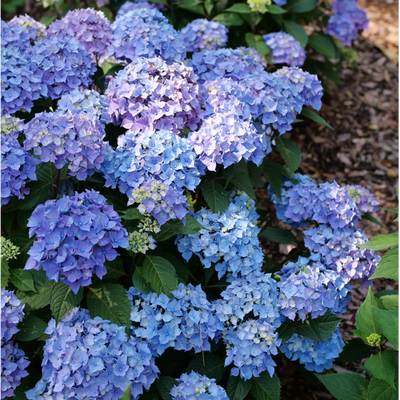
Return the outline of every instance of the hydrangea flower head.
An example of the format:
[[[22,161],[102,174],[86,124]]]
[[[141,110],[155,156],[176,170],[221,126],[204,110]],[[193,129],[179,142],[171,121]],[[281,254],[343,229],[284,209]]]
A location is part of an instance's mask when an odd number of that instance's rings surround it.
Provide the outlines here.
[[[2,48],[9,47],[10,45],[16,48],[22,53],[31,47],[30,39],[32,39],[30,30],[24,28],[19,22],[19,20],[13,19],[13,23],[1,20],[1,30]]]
[[[247,4],[248,4],[251,10],[251,11],[256,12],[260,12],[258,13],[265,14],[268,10],[268,6],[271,5],[271,0],[247,0]]]
[[[193,399],[204,400],[229,400],[226,391],[220,386],[216,384],[216,380],[203,376],[193,371],[188,374],[183,374],[177,379],[178,385],[176,385],[171,389],[170,394],[173,400],[189,400]]]
[[[34,388],[26,392],[27,399],[34,400],[69,398],[93,400],[97,399],[112,400],[121,398],[127,387],[131,384],[131,394],[135,400],[143,392],[143,388],[148,389],[157,377],[159,371],[154,362],[154,358],[145,342],[137,340],[134,336],[127,337],[124,327],[97,317],[91,319],[87,310],[75,308],[71,313],[57,324],[55,320],[51,319],[45,333],[49,335],[45,345],[42,366],[43,377]]]
[[[121,16],[111,25],[114,38],[114,56],[118,59],[125,60],[130,63],[138,57],[152,58],[158,55],[169,64],[176,62],[181,62],[186,56],[186,49],[181,36],[169,23],[162,13],[155,9],[142,8],[132,10]]]
[[[282,31],[280,32],[275,32],[263,35],[264,42],[272,49],[273,63],[276,64],[287,64],[292,67],[295,66],[303,66],[305,59],[305,52],[298,41],[291,35]]]
[[[52,162],[57,169],[61,169],[64,165],[67,165],[71,175],[76,176],[78,180],[85,180],[87,176],[91,174],[91,170],[95,168],[99,169],[104,158],[105,150],[103,142],[105,135],[104,129],[99,121],[95,119],[92,115],[85,113],[74,114],[70,112],[65,113],[61,111],[50,113],[45,112],[38,114],[26,125],[25,132],[26,139],[24,143],[25,150],[33,150],[34,154],[39,156],[42,162]]]
[[[169,65],[159,57],[148,58],[138,57],[134,62],[123,69],[110,84],[105,94],[109,102],[109,113],[115,123],[133,131],[138,131],[158,129],[173,130],[176,134],[185,128],[196,129],[202,115],[201,104],[201,94],[192,68],[176,63]]]
[[[186,27],[181,30],[181,34],[187,51],[195,53],[204,50],[215,50],[225,46],[228,39],[228,29],[220,23],[216,21],[210,21],[204,18],[205,19],[197,19],[190,22]]]
[[[35,41],[41,41],[45,39],[47,33],[45,25],[37,21],[28,15],[26,14],[24,15],[14,16],[9,22],[10,25],[17,25],[22,27],[25,32],[29,34],[29,38]]]
[[[295,334],[285,343],[281,344],[280,351],[283,353],[290,359],[294,361],[297,360],[309,371],[314,371],[320,374],[325,369],[330,369],[332,366],[333,360],[337,358],[345,346],[340,334],[339,327],[337,327],[330,338],[321,342],[317,342],[313,341],[309,338]]]
[[[373,194],[367,189],[360,185],[346,185],[345,188],[349,193],[354,202],[357,206],[358,210],[363,213],[376,213],[379,209],[379,204]]]
[[[1,257],[4,257],[5,260],[16,259],[17,257],[20,253],[20,249],[19,247],[14,245],[10,240],[2,236],[0,237],[1,251]]]
[[[13,291],[9,291],[2,288],[1,291],[1,340],[2,344],[9,341],[15,333],[16,334],[19,330],[17,327],[18,323],[22,321],[25,315],[23,311],[24,305],[22,305],[22,301],[17,298]]]
[[[149,250],[153,250],[157,247],[155,243],[156,243],[155,239],[151,235],[147,234],[149,233],[143,232],[134,231],[129,233],[128,239],[129,245],[130,250],[134,253],[140,253],[145,254]]]
[[[128,232],[122,227],[118,213],[114,211],[112,206],[106,204],[106,200],[99,192],[86,190],[86,192],[70,197],[66,196],[58,200],[49,200],[44,204],[36,207],[28,221],[29,237],[36,235],[36,240],[28,252],[30,256],[24,269],[44,269],[49,280],[61,281],[70,286],[74,293],[78,292],[80,286],[87,286],[91,284],[93,273],[101,279],[107,272],[104,262],[114,260],[118,255],[115,248],[119,247],[128,248]]]
[[[157,8],[156,6],[160,6],[162,4],[151,3],[146,0],[143,0],[139,1],[131,2],[133,1],[127,1],[121,6],[116,15],[115,19],[117,19],[124,16],[124,15],[130,11],[135,10],[146,8],[150,9]]]

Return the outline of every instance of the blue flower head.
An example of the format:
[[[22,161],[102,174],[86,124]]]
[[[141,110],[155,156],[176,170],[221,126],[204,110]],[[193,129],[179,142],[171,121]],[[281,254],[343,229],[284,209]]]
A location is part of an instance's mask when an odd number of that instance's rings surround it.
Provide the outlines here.
[[[23,28],[24,32],[28,34],[30,39],[31,39],[35,42],[44,40],[47,34],[46,27],[45,25],[35,20],[31,17],[26,14],[24,15],[14,16],[9,22],[10,25],[17,25]],[[29,37],[27,36],[24,35],[24,37]],[[25,43],[28,45],[28,42]]]
[[[346,185],[345,187],[348,192],[356,205],[359,211],[363,213],[376,213],[379,209],[379,203],[371,192],[367,189],[360,185]]]

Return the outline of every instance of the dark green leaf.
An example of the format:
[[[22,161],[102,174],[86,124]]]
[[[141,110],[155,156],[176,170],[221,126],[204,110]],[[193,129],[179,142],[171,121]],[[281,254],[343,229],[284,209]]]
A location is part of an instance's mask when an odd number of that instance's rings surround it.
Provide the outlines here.
[[[264,188],[264,181],[260,178],[263,173],[263,167],[262,165],[258,166],[252,162],[247,163],[247,164],[249,172],[249,176],[253,187],[262,188]]]
[[[121,218],[127,220],[131,220],[142,219],[146,217],[142,214],[140,212],[137,208],[130,208],[126,210],[121,212],[124,215],[121,215]]]
[[[248,4],[244,3],[237,3],[225,10],[227,12],[233,12],[241,14],[244,13],[250,13],[252,12]]]
[[[164,376],[160,376],[156,381],[156,386],[159,393],[163,400],[172,400],[172,395],[171,397],[170,392],[173,387],[178,385],[178,382],[174,379],[170,377]]]
[[[228,194],[221,184],[215,181],[204,181],[200,187],[202,191],[203,196],[207,204],[213,213],[224,212],[228,208],[229,204],[229,198]]]
[[[365,213],[363,214],[362,215],[362,219],[364,219],[372,222],[380,226],[385,229],[387,229],[382,223],[370,214],[366,213]]]
[[[113,63],[105,61],[101,66],[104,76],[108,75],[113,76],[115,76],[117,73],[119,71],[125,68],[124,67],[122,64],[117,63]]]
[[[163,224],[159,233],[154,236],[155,240],[158,242],[167,240],[172,237],[178,234],[194,234],[205,228],[192,216],[188,214],[186,216],[186,221],[185,226],[182,221],[178,219],[170,220]]]
[[[283,343],[287,342],[293,335],[294,333],[298,333],[296,332],[294,323],[291,321],[287,321],[282,324],[277,330],[279,338],[281,339]]]
[[[40,22],[47,26],[51,24],[51,23],[57,19],[57,15],[45,15],[41,17]]]
[[[333,130],[334,130],[327,122],[314,111],[310,109],[306,108],[303,108],[301,114],[310,119],[327,127]]]
[[[159,396],[158,393],[154,392],[146,392],[142,395],[140,395],[140,400],[159,400]]]
[[[283,20],[283,24],[286,31],[288,33],[294,37],[300,44],[300,46],[304,48],[307,45],[308,41],[308,37],[303,27],[300,25],[292,21],[288,20]]]
[[[362,359],[366,357],[369,353],[371,347],[360,340],[355,339],[347,342],[345,346],[339,356],[334,362],[354,362]]]
[[[35,287],[34,285],[32,273],[29,271],[18,268],[16,269],[12,269],[10,272],[10,282],[20,290],[25,292],[28,291],[35,291]]]
[[[239,14],[235,13],[221,13],[223,14],[219,14],[212,19],[221,23],[226,26],[238,26],[243,25],[244,21]]]
[[[315,374],[333,396],[338,400],[366,400],[369,381],[365,378],[360,375],[352,373],[338,373],[340,374],[319,375]]]
[[[70,286],[67,285],[60,281],[53,286],[51,294],[50,306],[52,314],[55,319],[57,324],[63,318],[70,314],[71,311],[80,304],[83,296],[83,287],[80,287],[77,294],[72,291]]]
[[[396,368],[395,355],[393,350],[385,350],[380,353],[373,356],[368,359],[364,364],[366,371],[372,376],[378,379],[380,379],[386,382],[395,389],[395,380]]]
[[[206,11],[207,14],[210,15],[211,15],[211,13],[214,7],[213,1],[211,0],[205,0],[204,3],[204,7]]]
[[[112,281],[118,283],[121,277],[126,276],[126,275],[123,263],[120,259],[116,259],[112,261],[105,260],[105,266],[107,270],[107,274],[103,277],[103,281]]]
[[[261,35],[256,35],[248,31],[245,35],[245,39],[248,46],[254,48],[260,55],[264,55],[270,53],[271,49],[266,45],[265,41]]]
[[[370,287],[369,286],[367,297],[361,305],[358,310],[356,316],[356,327],[361,330],[365,332],[368,336],[373,333],[381,334],[382,332],[373,315],[372,307],[376,307],[380,308],[381,306],[380,301],[375,298]]]
[[[384,381],[373,377],[368,387],[367,400],[398,400],[399,397],[397,383],[396,385],[396,389],[394,389],[388,384]]]
[[[268,6],[268,13],[275,14],[283,14],[288,12],[284,9],[276,5],[272,4]]]
[[[260,236],[264,236],[271,240],[272,241],[280,243],[295,243],[296,239],[294,235],[289,231],[280,228],[274,227],[272,227],[260,233]]]
[[[240,190],[245,192],[251,199],[256,199],[252,185],[249,176],[247,165],[242,159],[240,162],[234,165],[234,173],[230,181],[230,183]]]
[[[381,234],[376,236],[370,241],[366,243],[356,245],[357,247],[364,248],[372,250],[382,250],[388,248],[389,248],[398,244],[398,235],[397,233],[393,233],[391,234]]]
[[[329,312],[328,312],[322,316],[317,317],[316,319],[306,320],[299,328],[300,334],[309,338],[315,341],[324,341],[330,338],[332,334],[336,329],[341,320]]]
[[[226,391],[228,396],[230,400],[242,400],[246,397],[250,390],[252,386],[252,381],[250,380],[245,381],[238,376],[230,376],[227,383]]]
[[[280,198],[281,198],[282,179],[281,169],[280,171],[280,165],[274,162],[267,158],[266,158],[263,163],[263,172],[267,180],[271,186],[276,195]]]
[[[288,0],[285,6],[285,9],[290,12],[299,13],[304,13],[312,10],[316,8],[318,3],[318,0]]]
[[[142,267],[136,267],[136,268],[133,274],[132,279],[133,286],[142,293],[145,294],[152,292],[152,288],[151,287],[146,281],[143,275]]]
[[[399,254],[398,245],[395,245],[387,251],[378,264],[378,266],[373,275],[368,279],[383,278],[398,280],[398,276]]]
[[[9,279],[10,274],[9,270],[9,266],[5,256],[1,256],[1,288],[5,288],[7,286]]]
[[[275,140],[278,149],[292,174],[296,171],[299,166],[301,162],[301,151],[297,145],[292,141],[282,137],[277,137]]]
[[[314,34],[308,37],[308,44],[318,52],[323,55],[329,58],[335,58],[336,55],[335,46],[333,42],[331,37],[326,35],[320,34]]]
[[[375,294],[375,297],[379,299],[383,296],[394,295],[398,295],[398,290],[381,290]]]
[[[252,382],[252,387],[250,392],[253,397],[258,400],[280,400],[280,389],[281,387],[279,378],[276,372],[271,379],[270,374],[266,371],[262,373],[258,378],[253,377],[251,380]]]
[[[195,371],[210,378],[215,379],[218,383],[222,378],[225,370],[224,365],[224,359],[221,358],[209,352],[204,352],[204,365],[203,360],[202,353],[195,356],[189,365],[187,372]]]
[[[398,323],[399,325],[398,311],[389,311],[380,309],[375,306],[372,306],[372,312],[374,321],[376,321],[381,331],[387,339],[397,350],[399,349],[398,344]]]
[[[177,281],[178,281],[176,272],[172,264],[167,260],[163,258],[156,256],[147,256],[144,260],[142,270],[144,279],[149,283],[154,291],[158,294],[164,293],[169,296],[171,296],[170,292],[177,289]]]
[[[47,323],[41,319],[35,316],[27,315],[18,325],[19,332],[17,332],[15,336],[18,340],[23,341],[31,341],[36,339],[42,336],[44,332],[47,327]]]
[[[169,6],[168,1],[166,0],[148,0],[152,3],[161,4],[168,6]]]
[[[105,320],[108,320],[113,323],[123,326],[130,326],[130,321],[131,305],[124,288],[122,285],[105,282],[97,284],[94,286],[89,287],[89,292],[86,299],[88,308],[91,318],[98,316]]]

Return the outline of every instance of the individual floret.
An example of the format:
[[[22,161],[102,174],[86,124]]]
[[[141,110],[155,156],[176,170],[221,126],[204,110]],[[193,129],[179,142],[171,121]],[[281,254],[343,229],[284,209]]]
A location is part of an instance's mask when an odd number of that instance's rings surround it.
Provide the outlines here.
[[[155,380],[159,371],[155,364],[154,359],[146,342],[137,339],[133,336],[127,336],[124,327],[97,317],[91,319],[87,310],[75,308],[71,313],[57,324],[55,320],[51,319],[45,333],[50,336],[46,341],[43,350],[42,372],[43,376],[33,389],[26,392],[27,398],[31,400],[50,400],[73,398],[77,400],[111,400],[120,399],[130,384],[132,398],[137,399],[144,389],[148,389]]]
[[[228,29],[220,23],[216,21],[210,21],[204,18],[202,19],[197,19],[190,22],[186,27],[181,30],[181,34],[187,51],[195,53],[204,50],[215,50],[225,46],[228,39]]]
[[[371,192],[362,186],[360,185],[346,185],[345,188],[349,193],[351,197],[356,205],[359,211],[363,213],[376,213],[379,209],[379,203]]]
[[[291,35],[282,31],[278,32],[274,32],[262,36],[266,44],[270,47],[272,51],[273,61],[274,64],[287,64],[292,67],[297,66],[301,67],[304,63],[305,59],[305,52],[298,41]]]
[[[11,240],[5,238],[5,237],[1,236],[0,238],[1,250],[1,257],[5,259],[5,260],[16,259],[17,257],[20,253],[20,248],[12,243]]]
[[[38,205],[28,220],[29,238],[36,234],[36,240],[28,252],[30,256],[24,269],[44,269],[49,280],[61,281],[70,286],[73,292],[77,293],[81,286],[89,286],[92,282],[92,276],[97,275],[100,279],[108,272],[103,262],[114,260],[118,255],[115,249],[119,247],[125,248],[129,247],[127,231],[122,227],[118,213],[113,210],[113,206],[106,204],[106,199],[99,192],[86,190],[86,192],[70,197],[66,196],[58,200],[49,200],[43,205]]]
[[[173,400],[190,400],[194,399],[203,400],[229,400],[226,391],[220,386],[216,384],[216,380],[203,376],[193,371],[188,374],[183,374],[177,379],[178,385],[173,386],[170,392],[170,394]]]

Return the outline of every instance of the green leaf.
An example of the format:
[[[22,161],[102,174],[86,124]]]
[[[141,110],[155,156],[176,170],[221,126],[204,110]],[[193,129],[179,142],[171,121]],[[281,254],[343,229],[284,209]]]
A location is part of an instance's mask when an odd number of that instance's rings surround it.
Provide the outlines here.
[[[369,374],[374,377],[382,380],[386,382],[395,389],[395,378],[396,364],[395,355],[393,350],[385,350],[380,353],[375,355],[371,357],[364,363],[364,367]]]
[[[17,260],[20,265],[25,265],[29,257],[27,253],[29,251],[33,244],[35,237],[29,238],[27,229],[16,231],[11,233],[7,238],[10,239],[13,244],[19,247],[20,254],[17,256]]]
[[[380,297],[380,299],[385,309],[388,310],[398,311],[399,299],[399,298],[398,294],[394,295],[387,295]]]
[[[241,14],[244,13],[250,13],[252,12],[248,4],[244,3],[237,3],[225,10],[227,12],[233,12]]]
[[[9,280],[10,272],[8,263],[5,257],[3,256],[1,256],[1,288],[5,288],[7,285]]]
[[[122,326],[130,326],[130,321],[131,305],[124,288],[122,285],[105,282],[104,283],[100,283],[90,287],[87,297],[87,305],[91,318],[98,316],[105,320],[108,320],[112,323],[116,323]]]
[[[48,26],[54,21],[57,19],[57,15],[45,15],[41,17],[40,22],[45,25]]]
[[[267,180],[271,186],[276,195],[280,198],[281,198],[282,179],[281,169],[280,171],[280,165],[274,162],[267,158],[263,160],[263,172]]]
[[[360,375],[352,373],[341,373],[337,374],[321,375],[315,374],[320,381],[321,381],[331,394],[338,400],[366,400],[369,381],[365,378]]]
[[[240,162],[234,165],[234,173],[230,181],[230,183],[238,189],[243,191],[252,199],[256,199],[254,191],[250,179],[247,164],[242,159]]]
[[[289,169],[292,174],[297,170],[301,162],[301,151],[297,145],[292,141],[288,139],[281,137],[277,137],[275,140],[277,147]]]
[[[253,397],[258,400],[280,400],[280,389],[281,387],[279,378],[276,372],[271,379],[270,374],[266,371],[262,373],[258,378],[253,377],[251,380],[252,382],[252,387],[250,392]]]
[[[228,194],[222,185],[215,181],[204,181],[200,186],[204,198],[207,204],[213,213],[224,212],[228,208],[229,204],[229,198]]]
[[[142,267],[136,267],[136,268],[133,274],[132,279],[133,286],[143,294],[147,294],[152,292],[152,288],[151,287],[146,281],[143,275]]]
[[[122,64],[117,63],[113,63],[105,61],[101,66],[101,68],[104,74],[105,77],[107,75],[114,76],[121,70],[125,68],[124,67]]]
[[[395,245],[387,251],[378,264],[378,266],[373,275],[368,279],[382,278],[386,278],[391,279],[398,280],[399,253],[398,245]]]
[[[204,7],[206,11],[207,14],[210,15],[211,15],[212,11],[214,7],[213,1],[211,0],[205,0],[204,3]]]
[[[372,222],[380,226],[385,229],[387,229],[387,227],[385,226],[378,220],[370,214],[368,213],[363,213],[361,218]]]
[[[286,13],[288,12],[284,9],[276,5],[272,4],[267,7],[268,9],[268,11],[266,12],[273,14],[277,14],[275,15],[282,14]]]
[[[393,311],[383,310],[373,306],[372,309],[373,318],[377,323],[381,331],[387,339],[397,350],[399,349],[398,344],[398,323],[399,325],[398,311]]]
[[[156,381],[156,386],[159,393],[163,400],[172,400],[172,395],[171,397],[170,392],[173,387],[178,385],[177,381],[171,377],[165,376],[160,376]]]
[[[182,221],[178,219],[170,220],[163,224],[159,233],[154,236],[155,240],[158,242],[167,240],[172,237],[178,234],[194,234],[198,232],[202,229],[206,229],[192,216],[187,213],[186,217],[186,224],[184,225]]]
[[[366,343],[368,343],[367,339],[369,335],[365,332],[363,330],[357,329],[356,330],[352,330],[352,334],[360,338]]]
[[[283,24],[286,31],[288,33],[294,37],[300,44],[300,46],[304,48],[307,45],[308,41],[308,37],[303,27],[300,25],[292,21],[288,20],[283,20]]]
[[[391,234],[381,234],[376,236],[370,241],[366,243],[356,245],[357,247],[364,248],[372,250],[381,250],[392,247],[393,246],[398,245],[398,235],[397,233],[393,233]]]
[[[293,335],[295,332],[298,333],[295,330],[295,326],[293,322],[291,321],[286,321],[288,322],[284,322],[277,330],[279,338],[283,341],[281,342],[284,343],[288,341]]]
[[[107,270],[107,274],[103,277],[103,281],[112,281],[116,283],[118,283],[121,277],[126,276],[125,269],[123,263],[120,259],[116,259],[112,261],[105,260],[105,266]]]
[[[31,341],[36,339],[42,336],[44,332],[47,327],[47,323],[41,319],[35,316],[27,315],[18,325],[19,332],[17,332],[15,336],[18,340],[23,341]]]
[[[334,130],[327,122],[314,111],[310,109],[306,108],[303,108],[301,112],[301,115],[303,115],[308,118],[329,128],[333,130]]]
[[[70,286],[67,285],[60,281],[53,286],[51,294],[50,307],[53,316],[58,324],[60,320],[70,314],[71,311],[80,304],[83,296],[83,287],[80,287],[77,294],[72,291]]]
[[[141,395],[140,396],[140,400],[159,400],[159,396],[158,393],[154,392],[146,392]]]
[[[16,268],[18,269],[12,269],[10,272],[10,282],[20,290],[25,292],[30,291],[35,291],[35,287],[32,274],[29,270],[24,270],[20,268]]]
[[[312,10],[316,8],[318,3],[318,0],[288,0],[285,6],[285,9],[290,12],[299,13],[304,13]]]
[[[398,295],[398,290],[381,290],[375,294],[375,297],[379,299],[383,296],[394,295]]]
[[[398,395],[398,389],[396,383],[396,389],[393,389],[389,384],[382,380],[376,378],[372,378],[372,379],[368,387],[367,400],[398,400],[399,396]]]
[[[170,292],[177,289],[177,281],[178,281],[176,272],[172,264],[167,260],[163,258],[156,256],[147,256],[144,260],[142,270],[144,279],[150,284],[154,291],[158,294],[164,293],[169,296],[171,296]]]
[[[363,342],[357,339],[353,339],[348,341],[345,345],[342,351],[339,356],[334,362],[339,362],[343,363],[348,362],[354,362],[366,357],[369,353],[371,347]]]
[[[306,320],[299,328],[300,334],[309,338],[315,341],[324,341],[330,338],[333,332],[334,332],[341,320],[329,312],[328,312],[322,316],[317,317],[316,319]]]
[[[169,5],[167,0],[149,0],[151,3],[162,4],[167,6]]]
[[[189,10],[189,11],[198,10],[198,6],[201,6],[202,2],[203,1],[197,0],[180,0],[177,4],[178,7],[181,8]]]
[[[131,392],[131,385],[133,384],[130,384],[125,391],[121,399],[122,400],[131,400],[132,397]]]
[[[212,19],[221,23],[226,26],[238,26],[243,25],[245,21],[241,18],[240,14],[234,13],[221,13],[223,14],[219,14]]]
[[[329,58],[334,58],[336,57],[336,53],[335,46],[331,37],[327,35],[319,34],[314,34],[308,37],[308,44],[318,52],[323,55]]]
[[[246,397],[250,390],[252,386],[252,381],[250,380],[245,381],[243,380],[238,376],[230,376],[227,383],[226,390],[228,396],[230,400],[242,400]]]
[[[289,243],[293,243],[297,242],[295,237],[290,231],[275,227],[271,228],[267,229],[260,233],[260,236],[262,236],[266,237],[272,241],[285,244]]]
[[[142,219],[146,217],[142,214],[140,212],[137,208],[130,208],[126,210],[121,212],[122,213],[121,218],[127,220],[131,220]]]
[[[187,372],[194,371],[206,376],[209,378],[214,379],[218,382],[222,379],[225,370],[224,365],[224,359],[213,354],[209,352],[205,352],[202,354],[197,354],[189,364]],[[204,365],[203,362],[203,354],[204,356]]]
[[[380,301],[375,298],[370,287],[369,286],[367,297],[361,305],[358,310],[356,316],[356,327],[361,330],[365,332],[368,336],[373,333],[380,334],[382,333],[381,329],[380,329],[378,324],[373,315],[372,307],[376,307],[380,308]]]
[[[265,41],[261,35],[256,35],[252,33],[248,32],[245,35],[245,39],[248,46],[254,48],[260,55],[264,55],[270,53],[271,49],[269,48],[265,42]]]

